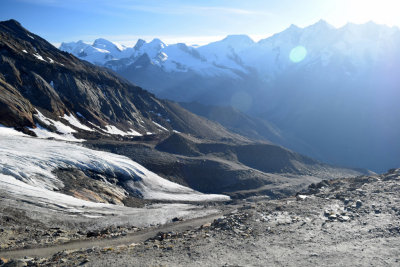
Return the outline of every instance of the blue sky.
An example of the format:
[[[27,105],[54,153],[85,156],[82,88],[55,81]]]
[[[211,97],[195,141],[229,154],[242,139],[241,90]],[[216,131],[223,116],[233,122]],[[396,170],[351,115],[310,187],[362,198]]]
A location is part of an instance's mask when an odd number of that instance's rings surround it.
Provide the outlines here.
[[[397,13],[400,8],[400,1],[396,0],[279,0],[273,1],[265,0],[128,0],[0,0],[0,20],[15,19],[19,21],[29,30],[56,44],[65,41],[75,41],[81,39],[89,43],[100,36],[110,40],[129,45],[133,45],[139,37],[148,40],[157,37],[168,43],[183,42],[191,44],[202,44],[220,39],[229,34],[246,34],[257,40],[283,30],[291,24],[295,24],[301,27],[307,26],[323,19],[338,28],[348,22],[363,23],[372,20],[378,23],[392,25],[400,25],[400,17]]]

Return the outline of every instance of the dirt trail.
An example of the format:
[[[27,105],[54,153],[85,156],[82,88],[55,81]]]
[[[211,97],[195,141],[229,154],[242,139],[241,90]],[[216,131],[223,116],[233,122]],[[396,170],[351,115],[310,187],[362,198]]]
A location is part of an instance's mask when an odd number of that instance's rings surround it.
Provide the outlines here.
[[[210,215],[203,217],[191,219],[180,222],[166,224],[155,228],[150,228],[137,232],[115,238],[99,239],[95,239],[79,241],[73,241],[63,244],[46,247],[35,248],[6,251],[0,251],[0,257],[18,259],[26,256],[31,257],[48,257],[58,252],[65,250],[70,250],[83,249],[95,247],[105,247],[142,242],[154,236],[159,232],[180,231],[191,230],[189,229],[197,228],[204,224],[212,221],[223,216],[222,212]]]

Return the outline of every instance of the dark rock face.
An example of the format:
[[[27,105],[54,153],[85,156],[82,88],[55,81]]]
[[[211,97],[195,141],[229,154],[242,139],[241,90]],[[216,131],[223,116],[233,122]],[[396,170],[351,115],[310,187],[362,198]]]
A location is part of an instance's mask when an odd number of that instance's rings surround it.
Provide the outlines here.
[[[0,118],[2,118],[2,123],[7,126],[24,125],[33,126],[32,114],[34,111],[34,109],[28,100],[23,97],[16,89],[7,84],[2,80],[0,78],[0,92],[1,90],[0,99]]]
[[[193,156],[198,156],[202,154],[197,150],[196,144],[192,141],[188,139],[186,139],[182,136],[176,133],[174,133],[166,139],[159,143],[156,147],[158,150],[180,155]]]

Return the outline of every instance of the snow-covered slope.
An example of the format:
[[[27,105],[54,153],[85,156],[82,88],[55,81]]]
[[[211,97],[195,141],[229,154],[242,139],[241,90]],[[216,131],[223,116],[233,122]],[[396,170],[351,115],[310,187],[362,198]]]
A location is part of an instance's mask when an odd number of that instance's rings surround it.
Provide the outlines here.
[[[20,133],[5,127],[0,127],[0,174],[2,174],[2,180],[5,180],[4,176],[10,176],[19,181],[35,187],[50,191],[60,190],[64,187],[63,182],[54,175],[53,171],[60,168],[67,169],[69,168],[95,172],[100,174],[107,178],[116,178],[122,186],[125,191],[131,195],[148,199],[165,200],[188,201],[211,201],[228,200],[229,197],[221,195],[209,195],[200,193],[188,188],[174,183],[164,179],[135,162],[125,157],[105,152],[88,149],[78,145],[60,141],[44,140],[25,136]]]
[[[256,45],[242,51],[239,54],[245,65],[252,66],[257,70],[260,76],[264,77],[283,73],[289,69],[294,67],[298,68],[304,66],[308,68],[319,67],[327,67],[338,62],[342,64],[343,69],[337,69],[337,71],[348,71],[350,67],[353,69],[351,74],[355,74],[369,67],[380,60],[382,60],[384,55],[397,49],[400,42],[400,32],[399,28],[376,24],[372,22],[360,25],[349,23],[338,29],[321,20],[315,24],[304,28],[300,28],[294,25],[282,32],[268,38],[259,41]],[[304,48],[305,53],[304,58],[298,61],[294,60],[293,53],[298,46]]]
[[[224,39],[220,41],[211,43],[207,45],[199,47],[197,50],[202,57],[207,59],[207,61],[219,66],[226,68],[232,69],[246,73],[248,73],[244,65],[242,59],[238,56],[244,51],[251,50],[256,43],[252,39],[246,35],[229,35]]]
[[[102,65],[106,62],[111,60],[115,60],[128,57],[133,53],[133,48],[128,48],[119,44],[115,44],[103,38],[98,38],[100,39],[96,39],[92,45],[85,43],[81,40],[77,42],[62,43],[60,47],[61,50],[71,53],[85,60],[98,65]]]

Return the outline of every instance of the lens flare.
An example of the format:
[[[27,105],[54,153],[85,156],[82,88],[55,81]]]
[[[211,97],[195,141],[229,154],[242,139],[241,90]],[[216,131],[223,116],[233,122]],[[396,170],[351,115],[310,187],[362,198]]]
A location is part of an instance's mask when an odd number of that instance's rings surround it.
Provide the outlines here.
[[[305,59],[305,58],[307,55],[307,51],[305,47],[303,46],[298,46],[294,48],[293,48],[290,53],[289,57],[292,62],[296,63],[300,62]]]

